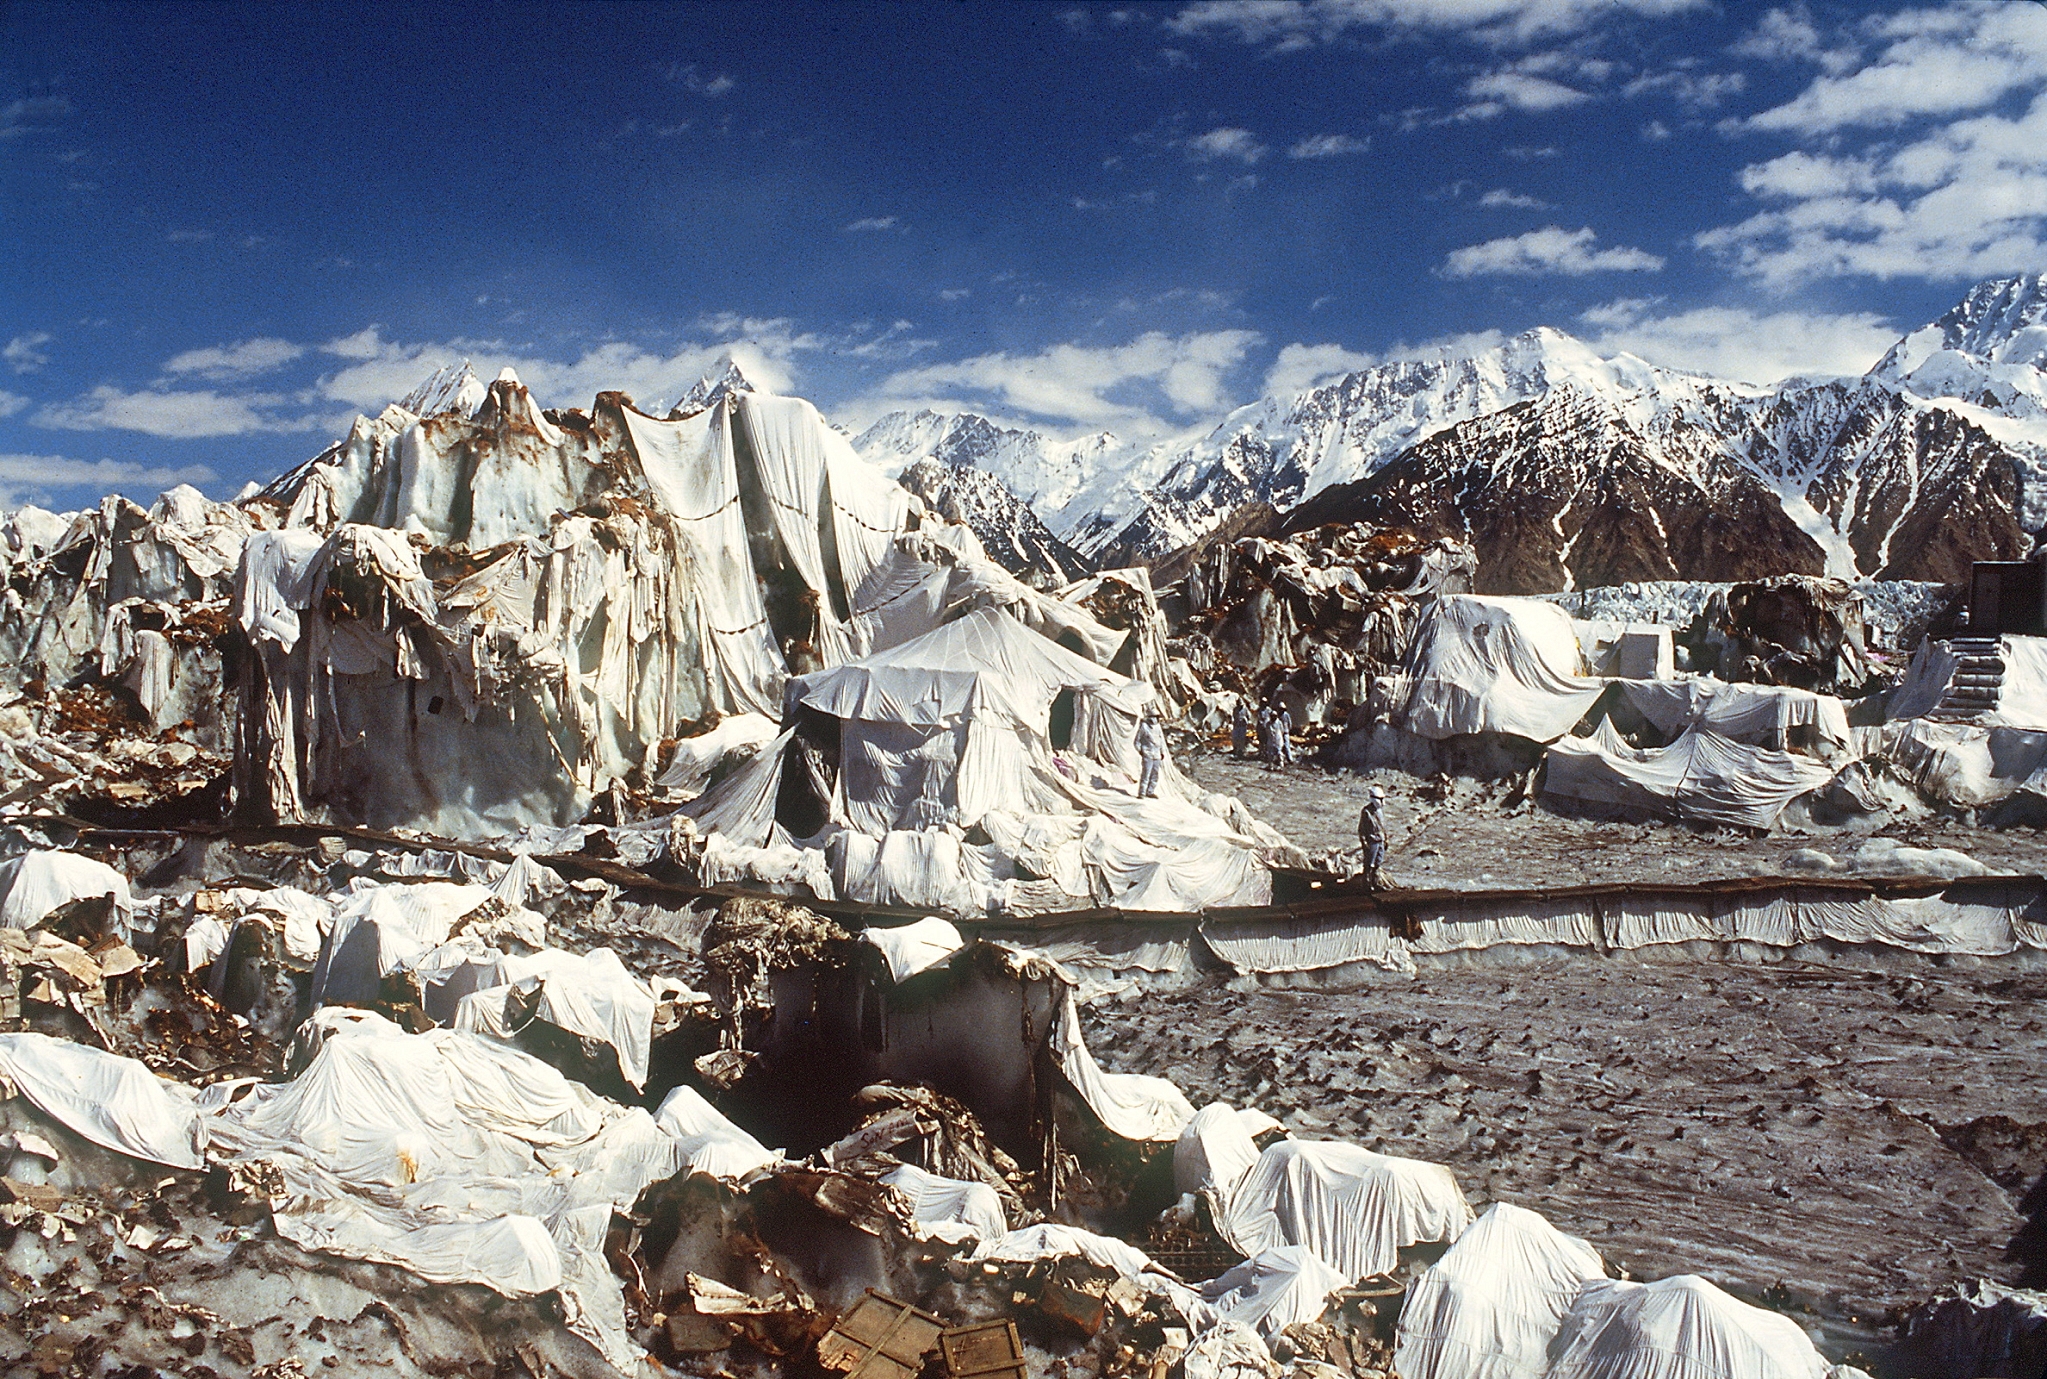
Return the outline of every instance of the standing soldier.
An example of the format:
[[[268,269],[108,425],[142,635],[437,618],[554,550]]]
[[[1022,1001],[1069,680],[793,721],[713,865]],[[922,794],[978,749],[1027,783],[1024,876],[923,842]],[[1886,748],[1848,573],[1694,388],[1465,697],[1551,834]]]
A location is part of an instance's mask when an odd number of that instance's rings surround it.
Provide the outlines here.
[[[1382,869],[1386,850],[1386,834],[1383,812],[1384,790],[1375,784],[1370,788],[1367,801],[1359,816],[1358,831],[1364,866],[1363,873],[1368,887],[1374,890],[1387,889],[1387,883]]]
[[[1247,696],[1240,695],[1232,715],[1232,745],[1234,756],[1242,760],[1248,753],[1254,722],[1253,714]]]
[[[1156,798],[1165,752],[1165,743],[1162,729],[1156,709],[1147,709],[1135,735],[1135,746],[1141,761],[1140,798]]]

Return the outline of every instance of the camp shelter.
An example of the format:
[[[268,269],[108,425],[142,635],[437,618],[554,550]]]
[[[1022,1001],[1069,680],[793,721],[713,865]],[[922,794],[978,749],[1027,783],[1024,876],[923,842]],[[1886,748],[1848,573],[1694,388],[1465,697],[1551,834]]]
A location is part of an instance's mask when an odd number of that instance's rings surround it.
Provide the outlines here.
[[[1139,799],[1135,735],[1142,713],[1157,702],[1152,688],[1094,664],[994,608],[980,608],[895,647],[789,682],[782,737],[683,811],[729,848],[814,850],[828,859],[831,887],[843,898],[972,913],[996,910],[1071,910],[1102,903],[1156,911],[1268,902],[1271,882],[1261,854],[1285,842],[1227,797],[1205,795],[1167,762],[1157,798]]]
[[[1698,725],[1686,728],[1668,747],[1634,749],[1614,731],[1610,720],[1603,720],[1588,737],[1565,737],[1551,744],[1544,761],[1543,794],[1596,807],[1618,808],[1632,815],[1664,815],[1692,821],[1766,829],[1773,827],[1791,801],[1830,782],[1839,768],[1801,754],[1745,744]]]
[[[1606,1277],[1602,1260],[1587,1242],[1561,1233],[1538,1213],[1503,1201],[1492,1205],[1410,1288],[1396,1331],[1395,1370],[1406,1379],[1541,1379],[1548,1365],[1548,1348],[1572,1302],[1586,1282]]]
[[[1705,1279],[1694,1275],[1678,1275],[1647,1284],[1602,1279],[1588,1283],[1576,1296],[1549,1350],[1548,1379],[1821,1379],[1830,1369],[1805,1333],[1787,1317],[1738,1301]]]
[[[1433,740],[1478,733],[1504,733],[1540,742],[1554,741],[1575,726],[1605,689],[1605,680],[1580,674],[1581,648],[1572,620],[1555,605],[1536,599],[1448,594],[1435,599],[1420,618],[1405,668],[1412,682],[1403,720],[1407,730]]]
[[[1237,1186],[1215,1224],[1225,1240],[1249,1257],[1280,1244],[1305,1246],[1350,1282],[1392,1271],[1401,1248],[1423,1242],[1455,1241],[1472,1221],[1472,1211],[1447,1167],[1378,1153],[1348,1143],[1286,1140],[1268,1146]]]

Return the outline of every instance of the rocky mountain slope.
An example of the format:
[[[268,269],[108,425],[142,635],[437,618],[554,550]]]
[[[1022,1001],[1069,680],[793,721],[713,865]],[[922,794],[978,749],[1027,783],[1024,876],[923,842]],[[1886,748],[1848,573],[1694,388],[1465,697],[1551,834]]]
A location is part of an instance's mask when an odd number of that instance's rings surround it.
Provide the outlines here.
[[[1657,367],[1624,353],[1609,358],[1556,329],[1536,328],[1486,351],[1382,364],[1289,397],[1269,397],[1233,412],[1198,437],[1138,449],[1102,434],[1062,444],[976,416],[894,413],[855,441],[864,456],[896,471],[920,460],[991,475],[1031,506],[1056,537],[1103,566],[1155,560],[1213,530],[1246,502],[1293,510],[1312,498],[1318,520],[1411,514],[1445,532],[1469,533],[1500,572],[1481,581],[1504,589],[1547,577],[1551,589],[1632,577],[1616,571],[1669,570],[1682,579],[1721,579],[1761,558],[1844,576],[1956,580],[1971,560],[2023,556],[2047,518],[2047,274],[1983,282],[1939,320],[1909,333],[1861,380],[1791,380],[1770,388]],[[1665,534],[1723,531],[1761,536],[1723,548]],[[1487,533],[1530,546],[1489,551]],[[1535,511],[1548,535],[1522,535]],[[1002,506],[991,488],[977,484],[989,509]],[[1516,410],[1567,393],[1560,406]],[[1611,484],[1616,507],[1597,509]]]
[[[1669,579],[1738,580],[1787,573],[1821,574],[1825,553],[1785,512],[1775,492],[1748,470],[1720,456],[1695,467],[1672,465],[1608,398],[1567,386],[1431,436],[1362,480],[1325,489],[1289,513],[1286,531],[1351,520],[1412,529],[1421,536],[1467,539],[1481,555],[1475,593],[1530,594],[1580,586]]]

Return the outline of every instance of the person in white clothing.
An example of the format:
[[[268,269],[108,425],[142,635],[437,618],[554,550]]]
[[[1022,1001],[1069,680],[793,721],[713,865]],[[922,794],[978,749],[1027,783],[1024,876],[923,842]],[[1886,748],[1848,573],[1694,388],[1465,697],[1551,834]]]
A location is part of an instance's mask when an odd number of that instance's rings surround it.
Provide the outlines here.
[[[1165,740],[1156,710],[1147,710],[1136,732],[1135,744],[1141,763],[1139,798],[1156,798],[1165,753]]]

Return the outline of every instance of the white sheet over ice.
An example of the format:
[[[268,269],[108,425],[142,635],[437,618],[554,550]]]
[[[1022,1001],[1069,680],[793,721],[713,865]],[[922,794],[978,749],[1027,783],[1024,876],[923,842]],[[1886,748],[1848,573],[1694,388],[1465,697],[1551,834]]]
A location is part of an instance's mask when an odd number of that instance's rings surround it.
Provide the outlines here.
[[[1580,647],[1570,618],[1554,605],[1540,600],[1457,595],[1437,597],[1419,621],[1407,668],[1413,679],[1403,723],[1407,730],[1432,739],[1484,732],[1511,734],[1545,743],[1560,737],[1579,721],[1604,689],[1606,681],[1579,675]]]
[[[1788,1318],[1738,1301],[1701,1277],[1682,1274],[1646,1285],[1605,1279],[1587,1283],[1573,1302],[1551,1347],[1548,1379],[1822,1379],[1829,1367],[1803,1331]]]
[[[1548,1350],[1568,1309],[1586,1281],[1605,1278],[1604,1262],[1586,1242],[1560,1233],[1538,1213],[1507,1203],[1495,1203],[1441,1258],[1410,1286],[1396,1332],[1394,1369],[1405,1379],[1541,1379],[1548,1367]]]
[[[132,903],[127,878],[111,867],[73,852],[38,850],[0,862],[0,928],[32,929],[54,910],[77,899],[111,895],[124,912]]]
[[[1216,1226],[1227,1241],[1248,1256],[1279,1245],[1305,1245],[1349,1281],[1391,1272],[1400,1248],[1421,1242],[1455,1240],[1472,1221],[1472,1211],[1447,1167],[1379,1154],[1351,1144],[1286,1140],[1268,1147],[1237,1188]]]
[[[999,1241],[1009,1232],[999,1195],[987,1184],[943,1177],[906,1163],[892,1170],[880,1179],[902,1192],[909,1202],[916,1229],[922,1237],[957,1244],[970,1240]]]
[[[0,1076],[47,1115],[88,1140],[131,1157],[191,1170],[205,1166],[195,1140],[196,1103],[192,1088],[157,1077],[144,1063],[68,1041],[34,1033],[0,1034]]]
[[[511,1297],[560,1289],[571,1329],[591,1340],[621,1369],[640,1363],[624,1327],[622,1295],[602,1253],[611,1213],[630,1206],[647,1184],[671,1175],[682,1161],[678,1145],[644,1110],[618,1108],[517,1049],[451,1029],[409,1036],[376,1024],[356,1023],[333,1028],[296,1080],[252,1087],[242,1098],[205,1116],[201,1129],[209,1156],[229,1161],[260,1161],[282,1172],[284,1191],[273,1212],[280,1235],[306,1248],[397,1265],[434,1282],[479,1283]]]
[[[1610,721],[1603,721],[1590,737],[1564,737],[1552,743],[1545,761],[1544,794],[1654,815],[1764,829],[1774,827],[1789,802],[1831,781],[1838,768],[1801,754],[1745,745],[1694,725],[1665,748],[1633,749],[1613,730]]]
[[[871,927],[862,932],[862,938],[883,953],[893,981],[900,982],[940,964],[964,946],[965,941],[952,923],[937,917],[927,917],[909,924],[891,928]]]
[[[682,1169],[735,1183],[763,1168],[782,1161],[779,1154],[761,1145],[755,1138],[722,1115],[691,1087],[683,1086],[672,1090],[664,1099],[655,1116],[656,1126],[675,1138]]]
[[[1261,1251],[1200,1288],[1203,1299],[1215,1307],[1223,1320],[1251,1327],[1269,1339],[1295,1323],[1313,1321],[1324,1313],[1328,1294],[1351,1283],[1308,1249],[1298,1246],[1277,1246]]]

